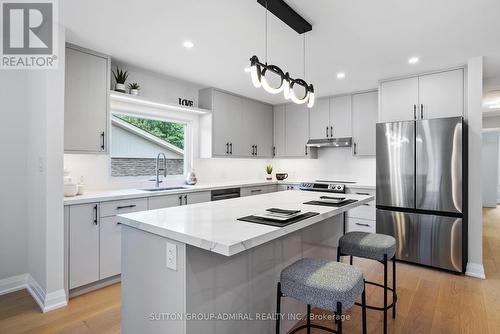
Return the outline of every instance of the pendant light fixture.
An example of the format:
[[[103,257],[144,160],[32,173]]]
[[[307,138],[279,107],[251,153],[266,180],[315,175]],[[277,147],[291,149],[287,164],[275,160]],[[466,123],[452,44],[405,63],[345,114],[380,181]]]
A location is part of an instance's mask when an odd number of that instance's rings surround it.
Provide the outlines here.
[[[283,92],[285,100],[291,99],[294,103],[299,104],[307,103],[307,107],[310,108],[314,106],[314,88],[312,84],[308,85],[306,81],[302,79],[295,79],[291,78],[288,72],[283,72],[278,66],[268,64],[267,59],[268,35],[268,4],[267,0],[258,0],[262,5],[262,1],[265,1],[265,63],[261,63],[256,55],[250,58],[251,65],[250,69],[251,79],[254,87],[258,88],[262,87],[266,91],[271,94],[278,94]],[[298,32],[303,33],[312,29],[309,23],[306,21],[281,0],[273,0],[275,5],[274,12],[281,20],[288,24]],[[279,85],[273,88],[265,77],[268,72],[274,73],[280,80]],[[295,85],[304,87],[304,95],[298,98],[293,89]],[[303,51],[304,73],[305,78],[305,36],[304,34]],[[300,22],[304,26],[297,28],[297,16],[306,23]],[[286,21],[293,21],[292,23]]]

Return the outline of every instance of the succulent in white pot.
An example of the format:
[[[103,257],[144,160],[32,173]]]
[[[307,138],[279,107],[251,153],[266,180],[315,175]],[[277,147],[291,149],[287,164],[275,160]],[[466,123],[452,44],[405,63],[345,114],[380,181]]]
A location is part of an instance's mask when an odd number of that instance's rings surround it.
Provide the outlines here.
[[[125,83],[128,77],[128,71],[124,71],[124,70],[117,67],[116,66],[116,71],[112,72],[116,82],[115,89],[115,91],[126,93],[126,90]]]
[[[267,175],[266,180],[272,180],[272,175],[271,177],[273,170],[273,169],[272,165],[268,165],[267,167],[266,165],[266,171]]]
[[[129,83],[128,85],[129,91],[131,95],[139,95],[140,85],[137,83]]]

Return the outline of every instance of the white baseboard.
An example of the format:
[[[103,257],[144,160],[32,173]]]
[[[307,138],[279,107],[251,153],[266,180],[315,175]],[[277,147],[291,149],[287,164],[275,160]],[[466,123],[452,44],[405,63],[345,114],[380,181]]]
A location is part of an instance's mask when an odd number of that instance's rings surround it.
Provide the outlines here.
[[[24,274],[15,276],[0,280],[0,295],[23,289],[27,289],[43,313],[47,312],[67,305],[67,297],[64,289],[59,290],[47,294],[46,292],[30,274]]]
[[[27,286],[28,274],[22,274],[20,275],[14,276],[6,278],[0,280],[0,295],[6,294],[12,292],[20,290],[27,288]]]
[[[471,262],[467,263],[466,271],[465,275],[472,277],[483,279],[487,279],[486,278],[483,265],[482,264],[470,263]]]

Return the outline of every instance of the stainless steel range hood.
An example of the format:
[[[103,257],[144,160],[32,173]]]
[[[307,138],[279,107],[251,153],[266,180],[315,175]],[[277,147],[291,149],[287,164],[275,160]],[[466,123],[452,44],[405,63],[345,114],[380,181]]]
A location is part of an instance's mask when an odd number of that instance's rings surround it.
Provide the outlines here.
[[[342,138],[337,138],[315,139],[311,139],[305,144],[309,147],[319,147],[317,148],[324,147],[351,147],[352,145],[352,137],[346,137]]]

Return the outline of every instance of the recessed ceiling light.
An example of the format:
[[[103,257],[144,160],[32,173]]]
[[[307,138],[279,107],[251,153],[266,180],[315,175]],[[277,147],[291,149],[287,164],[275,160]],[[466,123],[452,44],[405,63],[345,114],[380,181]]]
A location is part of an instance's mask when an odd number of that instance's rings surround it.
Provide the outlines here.
[[[251,68],[250,67],[246,67],[245,69],[244,67],[244,72],[249,73],[251,72]]]
[[[340,79],[344,79],[345,77],[345,73],[343,72],[339,72],[341,73],[337,73],[337,78]]]
[[[189,49],[193,47],[194,47],[194,46],[193,42],[189,41],[184,41],[183,45],[184,47]]]
[[[411,64],[415,64],[419,62],[419,58],[417,57],[412,57],[408,59],[408,63]]]

